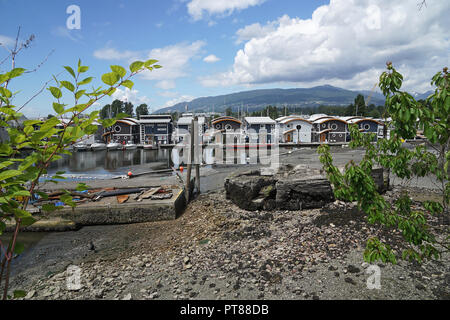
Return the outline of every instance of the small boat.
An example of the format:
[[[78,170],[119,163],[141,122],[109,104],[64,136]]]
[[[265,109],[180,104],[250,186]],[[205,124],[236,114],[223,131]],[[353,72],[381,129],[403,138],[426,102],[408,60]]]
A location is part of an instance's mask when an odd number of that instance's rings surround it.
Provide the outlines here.
[[[108,146],[104,143],[98,142],[96,142],[91,145],[91,149],[92,151],[105,150],[107,147]]]
[[[133,143],[127,142],[127,144],[123,145],[123,149],[126,150],[132,150],[137,149],[137,145]]]
[[[84,143],[78,143],[74,145],[73,144],[73,149],[77,151],[86,151],[88,149],[88,145]]]
[[[122,144],[121,144],[117,142],[111,142],[107,144],[107,149],[110,150],[118,150],[122,148]]]

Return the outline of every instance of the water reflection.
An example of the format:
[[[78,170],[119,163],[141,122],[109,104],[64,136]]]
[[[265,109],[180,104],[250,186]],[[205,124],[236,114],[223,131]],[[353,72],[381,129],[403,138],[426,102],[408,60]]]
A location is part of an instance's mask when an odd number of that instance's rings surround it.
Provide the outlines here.
[[[73,152],[71,156],[67,155],[51,164],[48,171],[51,174],[58,171],[64,171],[68,174],[123,174],[124,170],[134,166],[150,164],[152,168],[169,168],[171,161],[170,156],[171,154],[170,149],[151,150],[137,149],[136,150],[98,151],[93,152],[89,151],[85,152]]]

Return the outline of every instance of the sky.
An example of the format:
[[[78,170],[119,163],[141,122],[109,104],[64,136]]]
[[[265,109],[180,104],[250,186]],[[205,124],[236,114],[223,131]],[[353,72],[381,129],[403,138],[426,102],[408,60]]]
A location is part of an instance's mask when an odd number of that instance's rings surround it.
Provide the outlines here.
[[[14,98],[15,105],[21,106],[39,91],[56,74],[59,80],[70,79],[70,75],[64,72],[63,65],[75,67],[79,59],[90,68],[86,75],[94,77],[93,85],[102,86],[101,75],[110,71],[109,65],[120,65],[127,67],[135,60],[157,59],[162,68],[136,75],[132,90],[122,89],[98,102],[93,108],[98,109],[116,99],[131,102],[136,106],[145,102],[152,111],[196,98],[264,88],[301,88],[327,84],[354,90],[372,90],[387,62],[392,61],[397,70],[404,75],[404,90],[422,93],[431,89],[430,79],[436,72],[449,65],[450,54],[450,1],[438,0],[427,0],[424,6],[419,6],[420,0],[169,0],[162,1],[145,0],[69,0],[0,0],[1,19],[0,24],[0,72],[9,71],[10,61],[1,62],[8,57],[8,49],[13,47],[19,25],[21,29],[19,41],[24,42],[32,33],[35,37],[29,48],[21,50],[15,65],[31,71],[11,83],[10,89],[18,92]],[[44,90],[22,109],[27,117],[45,116],[54,112],[52,108],[53,99],[49,91]],[[80,9],[79,20],[74,20],[74,11],[68,10],[73,4]],[[79,21],[79,28],[69,30],[70,26]]]

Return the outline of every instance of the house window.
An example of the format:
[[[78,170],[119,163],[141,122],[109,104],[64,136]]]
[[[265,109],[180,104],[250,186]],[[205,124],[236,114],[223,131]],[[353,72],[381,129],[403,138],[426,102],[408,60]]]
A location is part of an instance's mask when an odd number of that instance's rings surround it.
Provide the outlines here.
[[[264,129],[265,127],[264,123],[263,125],[262,123],[260,126],[261,129]]]
[[[299,132],[301,129],[301,125],[297,125],[296,128]]]
[[[325,128],[326,126],[326,124],[324,122],[322,125],[322,128]]]
[[[331,127],[332,130],[336,130],[338,128],[337,124],[332,124]]]
[[[364,127],[365,130],[369,130],[370,129],[370,125],[369,124],[365,124]]]
[[[228,123],[225,127],[226,130],[231,130],[232,128],[233,127],[229,124]]]
[[[114,131],[118,133],[121,132],[121,127],[118,125],[117,124],[114,128]]]

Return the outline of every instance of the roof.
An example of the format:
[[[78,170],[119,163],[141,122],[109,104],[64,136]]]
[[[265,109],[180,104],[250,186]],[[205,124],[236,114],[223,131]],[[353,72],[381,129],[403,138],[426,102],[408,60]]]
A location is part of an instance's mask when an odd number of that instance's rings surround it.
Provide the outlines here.
[[[283,124],[284,124],[294,121],[301,121],[309,123],[313,123],[312,122],[303,118],[299,117],[290,117],[285,119],[284,119],[280,121],[279,122]]]
[[[170,115],[141,115],[139,116],[141,120],[144,119],[146,120],[151,119],[162,119],[160,118],[166,119],[164,118],[172,119],[172,116]]]
[[[239,120],[233,117],[228,116],[225,116],[217,118],[213,120],[212,119],[212,124],[215,124],[219,122],[226,121],[232,121],[236,122],[240,124],[242,124],[242,121]]]
[[[325,114],[314,114],[312,115],[307,119],[312,122],[313,122],[319,119],[324,118],[332,118],[332,117]]]
[[[339,118],[330,117],[326,118],[320,118],[314,121],[314,123],[319,123],[319,124],[330,121],[339,121],[347,124],[347,121],[341,119]]]
[[[249,124],[274,124],[276,123],[275,120],[274,120],[269,117],[244,117],[245,121]]]
[[[136,125],[138,124],[135,119],[127,118],[122,118],[124,119],[117,120],[117,122],[126,124],[132,126],[132,125]]]
[[[189,116],[185,116],[187,117],[182,117],[178,119],[177,124],[178,125],[190,125],[192,121],[193,117]],[[205,123],[205,118],[203,117],[198,117],[198,122],[201,123]]]
[[[172,120],[167,118],[161,118],[157,119],[141,119],[137,121],[141,124],[146,124],[163,123],[168,123],[172,122]]]
[[[383,123],[375,119],[371,118],[361,118],[359,119],[351,119],[347,122],[350,123],[358,123],[364,121],[370,121],[375,122],[380,125],[384,125]]]

